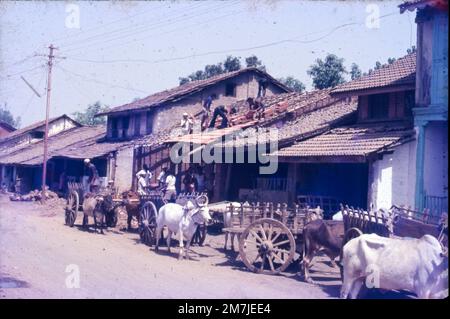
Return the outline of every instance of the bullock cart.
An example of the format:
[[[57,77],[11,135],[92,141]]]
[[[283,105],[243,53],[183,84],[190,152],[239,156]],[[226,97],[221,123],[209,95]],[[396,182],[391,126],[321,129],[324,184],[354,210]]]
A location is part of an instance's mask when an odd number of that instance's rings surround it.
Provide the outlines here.
[[[387,237],[401,237],[420,238],[427,233],[437,238],[442,242],[446,236],[447,228],[447,214],[442,214],[442,216],[431,216],[426,208],[422,213],[406,208],[393,205],[389,212],[380,210],[376,211],[372,210],[366,211],[341,206],[343,218],[345,233],[343,245],[352,239],[359,236],[364,233],[374,233],[380,236]],[[447,246],[446,239],[443,245]]]
[[[146,195],[140,195],[138,201],[140,206],[139,223],[139,232],[141,240],[144,244],[151,246],[155,239],[156,219],[157,214],[160,208],[168,202],[165,200],[163,191],[158,189],[148,190]],[[198,226],[192,240],[192,244],[204,245],[203,244],[206,238],[207,229],[205,224],[203,224]],[[184,206],[188,200],[194,200],[200,196],[207,194],[199,193],[182,193],[177,196],[176,203]]]
[[[225,228],[222,228],[228,238],[228,233],[239,238],[239,256],[249,270],[254,272],[268,274],[277,274],[285,270],[293,261],[296,253],[298,253],[302,247],[302,235],[303,229],[307,222],[312,219],[313,214],[321,214],[317,209],[310,209],[309,207],[301,208],[297,204],[294,208],[290,208],[285,204],[274,205],[273,203],[252,204],[244,203],[237,207],[234,202],[229,204],[227,213],[225,213]]]
[[[77,217],[78,213],[83,211],[83,202],[85,195],[87,192],[85,188],[82,183],[68,182],[68,193],[66,202],[65,213],[65,222],[69,227],[73,227]],[[106,222],[108,227],[114,227],[117,222],[117,216],[111,216],[110,219],[109,215]],[[115,190],[109,189],[102,189],[98,194],[104,195],[109,194],[113,195],[115,192]]]

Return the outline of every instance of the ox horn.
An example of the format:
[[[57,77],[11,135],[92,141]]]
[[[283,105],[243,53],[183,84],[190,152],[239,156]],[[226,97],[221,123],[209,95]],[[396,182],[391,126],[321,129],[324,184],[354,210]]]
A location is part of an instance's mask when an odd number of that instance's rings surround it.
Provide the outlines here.
[[[203,194],[199,196],[196,199],[196,201],[197,205],[201,206],[205,206],[207,205],[209,201],[207,196]]]

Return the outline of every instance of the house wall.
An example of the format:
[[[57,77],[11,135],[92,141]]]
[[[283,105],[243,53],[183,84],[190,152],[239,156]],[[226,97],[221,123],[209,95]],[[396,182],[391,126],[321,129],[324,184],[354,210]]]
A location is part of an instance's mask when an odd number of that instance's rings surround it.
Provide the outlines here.
[[[42,140],[42,138],[33,138],[31,133],[37,131],[44,132],[45,128],[45,124],[32,130],[19,135],[12,139],[7,141],[4,145],[0,145],[0,148],[9,147],[14,147],[22,145],[28,143],[33,143]],[[69,129],[76,127],[78,125],[73,121],[64,117],[49,123],[48,137],[52,136],[60,133]]]
[[[443,122],[430,122],[425,129],[425,147],[424,170],[424,187],[425,195],[431,196],[448,197],[448,124]]]
[[[118,188],[119,192],[128,190],[132,188],[133,177],[133,163],[134,147],[129,147],[127,148],[121,149],[116,152],[115,163],[115,171],[114,176],[115,174],[114,186]]]
[[[417,50],[416,73],[416,105],[420,107],[429,105],[431,100],[430,95],[431,72],[432,58],[432,47],[433,23],[431,19],[418,17],[417,20],[418,23],[417,28]]]
[[[414,141],[396,147],[392,154],[385,154],[381,160],[376,160],[369,165],[369,181],[368,204],[373,203],[376,209],[384,208],[388,209],[393,205],[404,205],[414,207],[415,177],[415,162],[416,142]]]
[[[412,107],[415,105],[413,100],[414,94],[412,90],[410,91],[400,91],[388,93],[388,111],[387,118],[381,120],[383,121],[388,120],[396,120],[405,119],[411,117],[412,113]],[[358,121],[370,121],[369,114],[369,99],[370,95],[362,95],[358,97]]]

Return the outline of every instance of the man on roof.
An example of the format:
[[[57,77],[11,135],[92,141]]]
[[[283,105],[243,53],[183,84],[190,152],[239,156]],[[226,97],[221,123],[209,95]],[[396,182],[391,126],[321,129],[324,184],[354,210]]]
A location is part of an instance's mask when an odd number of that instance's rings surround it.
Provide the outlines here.
[[[221,105],[217,107],[216,107],[214,111],[212,119],[210,123],[209,128],[214,128],[218,116],[220,116],[222,119],[221,126],[220,124],[219,129],[228,127],[228,125],[229,121],[227,116],[228,112],[225,107],[226,106]]]
[[[180,124],[182,129],[182,134],[185,135],[192,134],[193,132],[194,119],[193,116],[190,115],[184,111],[182,119]]]

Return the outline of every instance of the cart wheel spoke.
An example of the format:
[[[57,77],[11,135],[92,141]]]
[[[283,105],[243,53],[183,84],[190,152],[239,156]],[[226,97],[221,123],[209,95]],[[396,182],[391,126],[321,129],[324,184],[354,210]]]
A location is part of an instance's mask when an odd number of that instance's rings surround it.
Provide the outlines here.
[[[283,240],[285,241],[281,241],[277,243],[273,243],[273,247],[277,247],[281,245],[286,244],[290,242],[290,240]]]
[[[263,238],[262,240],[261,238],[255,231],[251,230],[250,232],[253,236],[253,237],[259,241],[259,242],[263,242]]]
[[[267,256],[267,258],[269,262],[270,267],[272,271],[275,271],[275,269],[271,256]]]
[[[267,240],[267,238],[265,230],[262,225],[258,225],[260,226],[258,228],[260,229],[262,236],[263,240]]]

